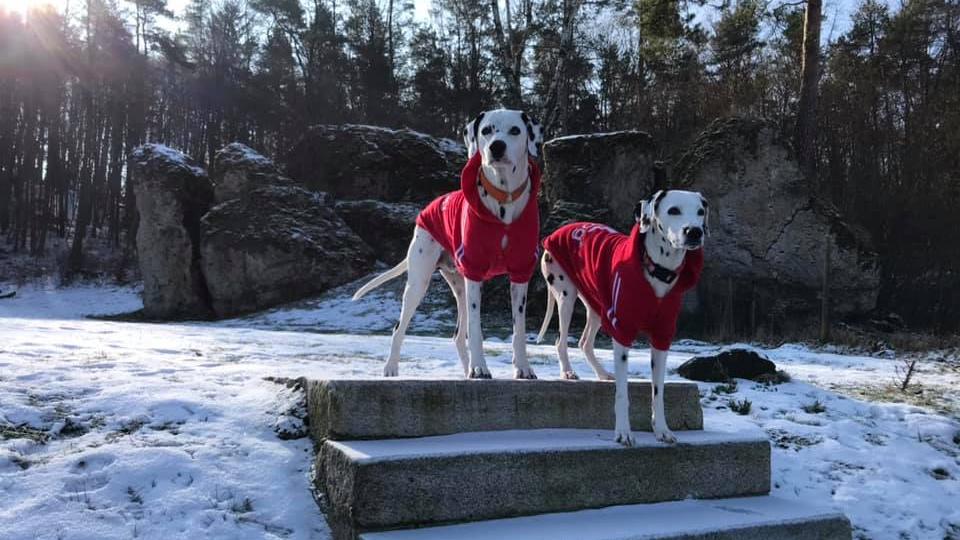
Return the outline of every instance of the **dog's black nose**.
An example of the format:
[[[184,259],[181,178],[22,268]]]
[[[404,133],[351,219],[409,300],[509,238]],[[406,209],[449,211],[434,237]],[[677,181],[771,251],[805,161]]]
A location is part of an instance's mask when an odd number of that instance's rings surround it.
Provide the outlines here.
[[[497,140],[490,144],[490,150],[491,154],[494,159],[498,159],[502,158],[506,150],[507,146],[505,142],[501,140]]]
[[[699,242],[703,236],[703,232],[702,228],[698,227],[686,227],[685,230],[687,242],[694,243]]]

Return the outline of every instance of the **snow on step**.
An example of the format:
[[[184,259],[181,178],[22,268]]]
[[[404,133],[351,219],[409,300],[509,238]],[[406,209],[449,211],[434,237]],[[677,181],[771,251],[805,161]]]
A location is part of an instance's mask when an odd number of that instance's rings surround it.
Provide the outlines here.
[[[396,459],[433,457],[440,458],[463,454],[555,452],[583,450],[629,450],[614,441],[613,430],[542,429],[538,430],[511,430],[496,432],[478,432],[420,438],[349,441],[327,441],[330,446],[339,450],[359,464],[365,464]],[[678,433],[679,446],[696,445],[718,445],[726,443],[766,443],[766,439],[757,432],[690,431]],[[636,448],[667,449],[671,447],[655,440],[651,433],[637,433]]]
[[[690,431],[677,433],[679,444],[671,446],[657,442],[650,433],[637,433],[638,445],[628,449],[614,442],[612,430],[546,429],[542,430],[471,433],[413,439],[366,441],[326,441],[318,455],[317,485],[325,489],[332,525],[353,530],[373,530],[447,522],[483,520],[620,505],[698,498],[714,498],[768,494],[770,487],[770,446],[763,434]]]
[[[513,539],[536,540],[700,540],[706,538],[713,540],[802,540],[848,540],[852,537],[849,521],[837,511],[774,497],[747,497],[721,500],[688,500],[653,504],[617,506],[600,509],[495,520],[454,525],[363,534],[360,540],[508,540]]]
[[[315,380],[308,383],[308,404],[313,439],[319,443],[328,438],[342,440],[417,437],[479,431],[554,428],[613,429],[613,382],[548,380],[427,380],[409,379],[373,380]],[[668,426],[674,430],[699,430],[704,426],[696,382],[667,382],[664,392]],[[629,383],[632,427],[638,431],[651,431],[650,381],[636,380]]]

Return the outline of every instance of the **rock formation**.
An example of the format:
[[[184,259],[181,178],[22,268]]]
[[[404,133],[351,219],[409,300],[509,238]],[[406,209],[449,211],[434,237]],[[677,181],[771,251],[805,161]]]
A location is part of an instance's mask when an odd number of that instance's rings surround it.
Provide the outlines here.
[[[183,318],[205,318],[210,316],[209,295],[200,266],[200,218],[210,207],[213,200],[213,189],[206,172],[181,153],[159,144],[147,144],[137,148],[130,156],[129,163],[139,217],[137,239],[139,263],[144,284],[143,300],[145,316],[152,318],[168,319]]]
[[[544,170],[543,197],[551,209],[556,206],[568,208],[580,206],[579,212],[605,218],[606,223],[623,230],[633,223],[633,210],[637,201],[647,197],[653,192],[657,175],[656,146],[650,134],[638,131],[619,132],[562,137],[546,142],[543,147],[545,165]]]
[[[335,212],[332,198],[327,194],[311,192],[299,187],[270,185],[250,191],[246,196],[218,204],[201,220],[203,229],[201,263],[209,289],[214,311],[219,318],[257,310],[317,294],[329,288],[354,280],[370,271],[375,260],[372,251],[344,222]]]
[[[448,139],[436,139],[407,129],[395,130],[380,127],[356,125],[320,125],[311,127],[285,158],[287,173],[304,183],[311,190],[328,192],[338,199],[374,199],[387,202],[408,201],[426,202],[438,195],[459,188],[459,173],[466,159],[466,151],[460,144]]]
[[[865,230],[843,220],[837,211],[815,197],[785,145],[776,138],[774,129],[760,121],[740,118],[730,118],[713,122],[677,160],[673,169],[672,185],[702,192],[710,202],[710,236],[707,241],[708,254],[704,281],[713,298],[730,296],[731,285],[737,297],[751,296],[750,302],[762,315],[774,313],[786,318],[791,314],[817,312],[823,275],[825,248],[829,246],[831,262],[829,272],[831,310],[839,314],[864,313],[875,307],[880,285],[879,265],[869,235]]]

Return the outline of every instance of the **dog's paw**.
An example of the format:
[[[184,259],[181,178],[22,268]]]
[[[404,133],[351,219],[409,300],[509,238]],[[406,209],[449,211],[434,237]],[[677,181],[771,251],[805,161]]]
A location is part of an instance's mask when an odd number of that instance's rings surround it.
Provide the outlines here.
[[[614,381],[615,377],[610,373],[604,370],[597,373],[597,379],[601,381]]]
[[[384,367],[383,373],[385,377],[397,377],[399,374],[399,366],[395,364],[387,363]]]
[[[654,430],[655,438],[659,441],[668,444],[673,444],[677,443],[677,437],[669,429],[665,428],[658,429],[656,427]]]
[[[567,380],[579,380],[579,376],[573,371],[565,371],[561,373],[561,378]]]
[[[615,433],[615,438],[616,442],[624,446],[629,447],[633,447],[636,441],[631,431],[629,430],[621,430],[617,429]]]
[[[469,375],[469,378],[474,379],[492,379],[492,375],[486,367],[473,367]]]
[[[517,379],[535,380],[537,377],[532,368],[516,368],[514,371],[514,378]]]

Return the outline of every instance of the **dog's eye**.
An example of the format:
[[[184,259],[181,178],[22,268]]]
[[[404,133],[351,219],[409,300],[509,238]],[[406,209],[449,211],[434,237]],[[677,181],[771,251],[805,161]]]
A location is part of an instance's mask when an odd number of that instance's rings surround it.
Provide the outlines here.
[[[670,215],[681,215],[681,210],[677,207],[673,207],[669,208],[668,213]]]
[[[490,126],[486,126],[481,130],[481,134],[484,135],[488,135],[492,132],[492,128]]]
[[[705,214],[705,212],[703,208],[700,208],[698,212],[698,216],[704,216]]]
[[[520,135],[521,131],[520,127],[515,126],[510,129],[509,134],[513,136]]]

